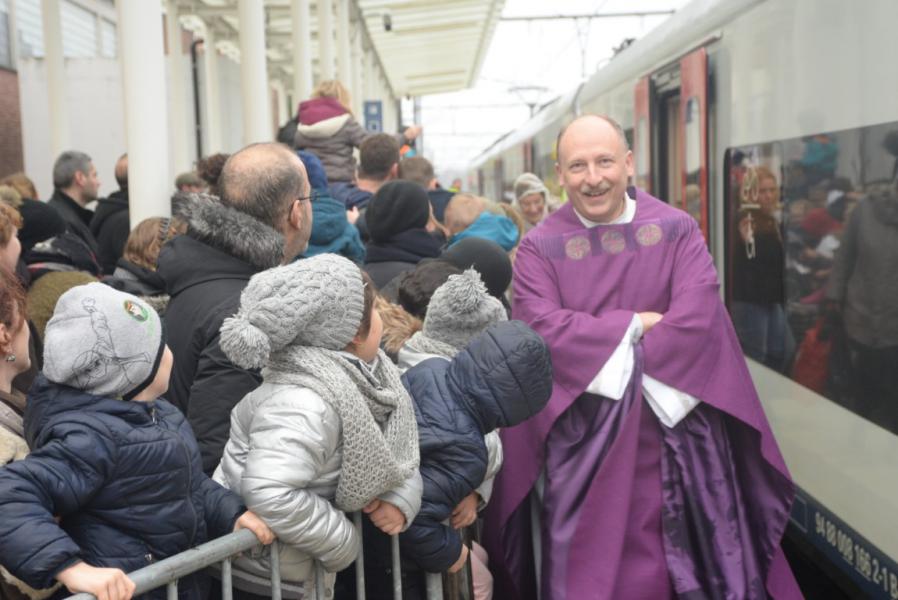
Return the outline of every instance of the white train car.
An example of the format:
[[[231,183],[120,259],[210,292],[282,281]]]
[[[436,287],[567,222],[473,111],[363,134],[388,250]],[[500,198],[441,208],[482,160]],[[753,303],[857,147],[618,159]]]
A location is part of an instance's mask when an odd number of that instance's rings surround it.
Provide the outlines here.
[[[736,217],[755,204],[758,190],[749,180],[768,169],[778,181],[780,205],[776,214],[783,253],[769,276],[782,287],[784,322],[772,334],[786,348],[782,363],[748,360],[753,378],[798,490],[788,536],[854,595],[898,600],[898,340],[887,339],[898,323],[872,332],[873,342],[835,321],[832,304],[824,300],[852,210],[878,187],[893,190],[898,167],[898,38],[898,3],[894,0],[695,0],[651,33],[619,54],[587,81],[555,101],[520,128],[501,139],[474,161],[481,193],[500,200],[522,169],[505,167],[508,156],[523,155],[521,162],[558,190],[554,172],[555,138],[561,126],[580,113],[604,113],[620,121],[633,147],[636,167],[635,184],[689,212],[701,223],[721,276],[722,292],[732,312],[741,276],[738,253],[753,251],[739,234]],[[888,270],[885,280],[898,280],[898,255],[877,258]],[[829,324],[835,333],[828,339],[816,335]],[[881,290],[869,289],[870,298],[881,298]]]

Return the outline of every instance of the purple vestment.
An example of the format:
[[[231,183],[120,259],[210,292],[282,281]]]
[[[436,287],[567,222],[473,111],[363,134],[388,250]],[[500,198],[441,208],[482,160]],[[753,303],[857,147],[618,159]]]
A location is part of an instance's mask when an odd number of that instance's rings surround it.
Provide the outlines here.
[[[542,511],[541,600],[573,600],[649,598],[801,598],[780,546],[795,490],[757,397],[729,318],[719,297],[717,275],[698,226],[690,216],[640,191],[630,190],[637,203],[632,223],[585,228],[568,203],[524,237],[516,257],[514,317],[529,323],[550,345],[555,376],[552,399],[541,413],[519,426],[502,431],[505,459],[486,513],[484,537],[496,583],[496,597],[508,600],[536,598],[528,498],[542,471],[546,474]],[[635,312],[661,312],[665,317],[636,346],[634,374],[623,400],[617,401],[583,393],[625,335]],[[703,402],[673,428],[663,427],[642,399],[642,372]]]

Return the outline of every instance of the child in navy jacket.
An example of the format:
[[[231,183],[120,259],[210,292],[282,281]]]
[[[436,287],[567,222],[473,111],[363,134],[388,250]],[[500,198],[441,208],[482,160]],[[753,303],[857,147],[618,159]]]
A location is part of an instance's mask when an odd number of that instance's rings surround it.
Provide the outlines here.
[[[30,390],[25,416],[25,432],[32,454],[0,470],[0,564],[33,588],[48,588],[57,579],[72,592],[90,592],[102,600],[130,599],[135,586],[125,574],[239,528],[249,528],[267,545],[274,536],[260,519],[246,510],[239,498],[204,475],[195,438],[182,413],[159,397],[167,390],[173,358],[164,341],[161,320],[144,301],[96,282],[69,290],[59,300],[45,333],[44,371]],[[206,582],[199,573],[179,581],[179,596],[184,599],[205,598]],[[164,597],[164,587],[151,595]]]

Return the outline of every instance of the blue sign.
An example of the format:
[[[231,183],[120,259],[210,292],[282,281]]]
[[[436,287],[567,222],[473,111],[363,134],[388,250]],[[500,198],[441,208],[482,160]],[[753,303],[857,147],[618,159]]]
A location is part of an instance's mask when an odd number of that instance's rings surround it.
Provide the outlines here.
[[[374,132],[383,132],[383,112],[382,103],[379,99],[372,101],[365,101],[364,104],[365,129]]]

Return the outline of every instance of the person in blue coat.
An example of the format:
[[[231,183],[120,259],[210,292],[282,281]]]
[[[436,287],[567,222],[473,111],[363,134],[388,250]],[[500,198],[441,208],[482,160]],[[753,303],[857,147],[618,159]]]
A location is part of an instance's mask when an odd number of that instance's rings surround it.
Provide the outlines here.
[[[250,528],[264,544],[273,541],[273,534],[261,520],[245,508],[240,498],[204,475],[197,443],[182,413],[159,397],[167,390],[173,357],[165,344],[161,320],[154,310],[140,299],[97,282],[73,288],[60,297],[45,333],[44,369],[31,388],[24,417],[25,436],[32,453],[0,470],[0,564],[33,588],[48,588],[58,579],[72,592],[91,592],[100,600],[130,599],[135,586],[125,574],[242,527]],[[202,574],[194,574],[179,581],[180,599],[204,599],[208,586]],[[162,587],[147,597],[166,597]]]
[[[333,198],[328,190],[328,182],[323,165],[319,158],[311,152],[299,151],[297,153],[306,168],[310,184],[313,190],[314,198],[312,202],[312,231],[305,257],[328,253],[338,254],[345,257],[360,265],[364,263],[365,251],[358,228],[348,221],[345,204]]]

